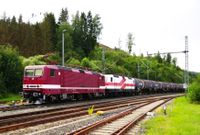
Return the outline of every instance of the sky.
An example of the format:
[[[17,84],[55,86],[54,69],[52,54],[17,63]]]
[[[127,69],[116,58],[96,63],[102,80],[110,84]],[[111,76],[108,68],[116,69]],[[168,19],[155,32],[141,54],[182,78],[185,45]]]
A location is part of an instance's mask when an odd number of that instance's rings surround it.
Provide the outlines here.
[[[200,0],[0,0],[0,16],[1,18],[5,12],[7,17],[8,16],[12,17],[14,14],[17,18],[21,13],[24,21],[29,21],[33,23],[37,21],[41,21],[45,12],[53,12],[57,20],[60,14],[62,8],[67,8],[71,18],[77,11],[82,12],[86,12],[91,11],[93,15],[98,14],[101,18],[101,22],[103,25],[103,30],[98,40],[99,42],[112,48],[119,47],[119,40],[121,49],[128,51],[127,50],[126,42],[128,33],[132,33],[135,39],[134,40],[135,46],[133,46],[133,52],[137,55],[150,53],[165,52],[177,52],[185,50],[185,36],[188,35],[189,61],[189,70],[192,71],[200,72],[200,62],[196,60],[200,57],[199,47],[200,43]],[[177,63],[183,70],[185,66],[185,54],[179,53],[171,56],[177,58]]]

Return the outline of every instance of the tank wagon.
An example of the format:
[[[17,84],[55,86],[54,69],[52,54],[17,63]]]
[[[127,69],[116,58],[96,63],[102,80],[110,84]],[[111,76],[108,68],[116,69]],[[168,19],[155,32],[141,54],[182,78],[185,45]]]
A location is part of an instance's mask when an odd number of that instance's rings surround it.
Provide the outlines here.
[[[78,99],[90,97],[108,96],[129,95],[134,95],[146,93],[151,93],[174,92],[179,92],[184,91],[183,84],[170,83],[164,82],[159,82],[150,80],[146,80],[122,76],[110,74],[103,74],[81,69],[72,68],[59,66],[60,65],[36,65],[30,66],[25,67],[23,81],[23,94],[24,98],[31,102],[40,102],[38,103],[50,102],[69,99]]]

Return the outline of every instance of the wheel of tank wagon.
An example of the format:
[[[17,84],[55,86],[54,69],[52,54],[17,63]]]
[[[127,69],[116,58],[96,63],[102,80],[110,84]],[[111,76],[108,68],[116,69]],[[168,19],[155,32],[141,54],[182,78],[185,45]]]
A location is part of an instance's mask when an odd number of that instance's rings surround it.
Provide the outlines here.
[[[136,88],[134,92],[133,90],[133,95],[138,95],[140,90]]]
[[[136,95],[140,95],[141,93],[141,89],[137,89],[139,90],[136,90]]]

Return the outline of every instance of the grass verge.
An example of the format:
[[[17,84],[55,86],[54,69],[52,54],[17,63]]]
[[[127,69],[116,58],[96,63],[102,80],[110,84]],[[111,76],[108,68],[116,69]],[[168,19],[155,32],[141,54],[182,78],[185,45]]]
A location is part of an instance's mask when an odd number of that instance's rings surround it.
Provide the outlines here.
[[[6,97],[0,98],[0,102],[4,103],[7,102],[15,101],[23,99],[22,98],[22,96],[18,94],[9,93],[11,94],[7,94]]]
[[[200,133],[200,104],[193,104],[189,103],[185,97],[181,97],[174,100],[173,103],[168,106],[167,107],[167,115],[164,115],[163,110],[161,109],[157,112],[156,117],[148,121],[143,125],[146,131],[146,134],[149,135],[199,135]]]

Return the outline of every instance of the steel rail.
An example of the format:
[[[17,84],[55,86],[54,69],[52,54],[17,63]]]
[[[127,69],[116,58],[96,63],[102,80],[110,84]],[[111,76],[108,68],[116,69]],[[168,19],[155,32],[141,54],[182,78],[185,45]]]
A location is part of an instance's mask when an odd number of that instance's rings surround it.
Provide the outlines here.
[[[132,113],[133,111],[142,107],[150,104],[154,102],[159,101],[157,100],[153,101],[150,101],[147,103],[140,105],[136,107],[123,112],[118,114],[105,119],[97,122],[93,124],[80,129],[75,131],[70,132],[72,133],[68,133],[65,135],[78,135],[87,134],[91,131],[106,124],[107,123],[114,121],[127,115]],[[124,134],[125,130],[126,132],[128,128],[130,128],[129,124],[132,125],[134,124],[139,120],[141,119],[147,114],[145,113],[141,115],[134,121],[129,123],[112,134],[112,135],[119,134]],[[165,102],[163,102],[155,107],[150,110],[153,110],[159,106],[172,99],[174,97],[170,97],[169,99],[164,98]]]

